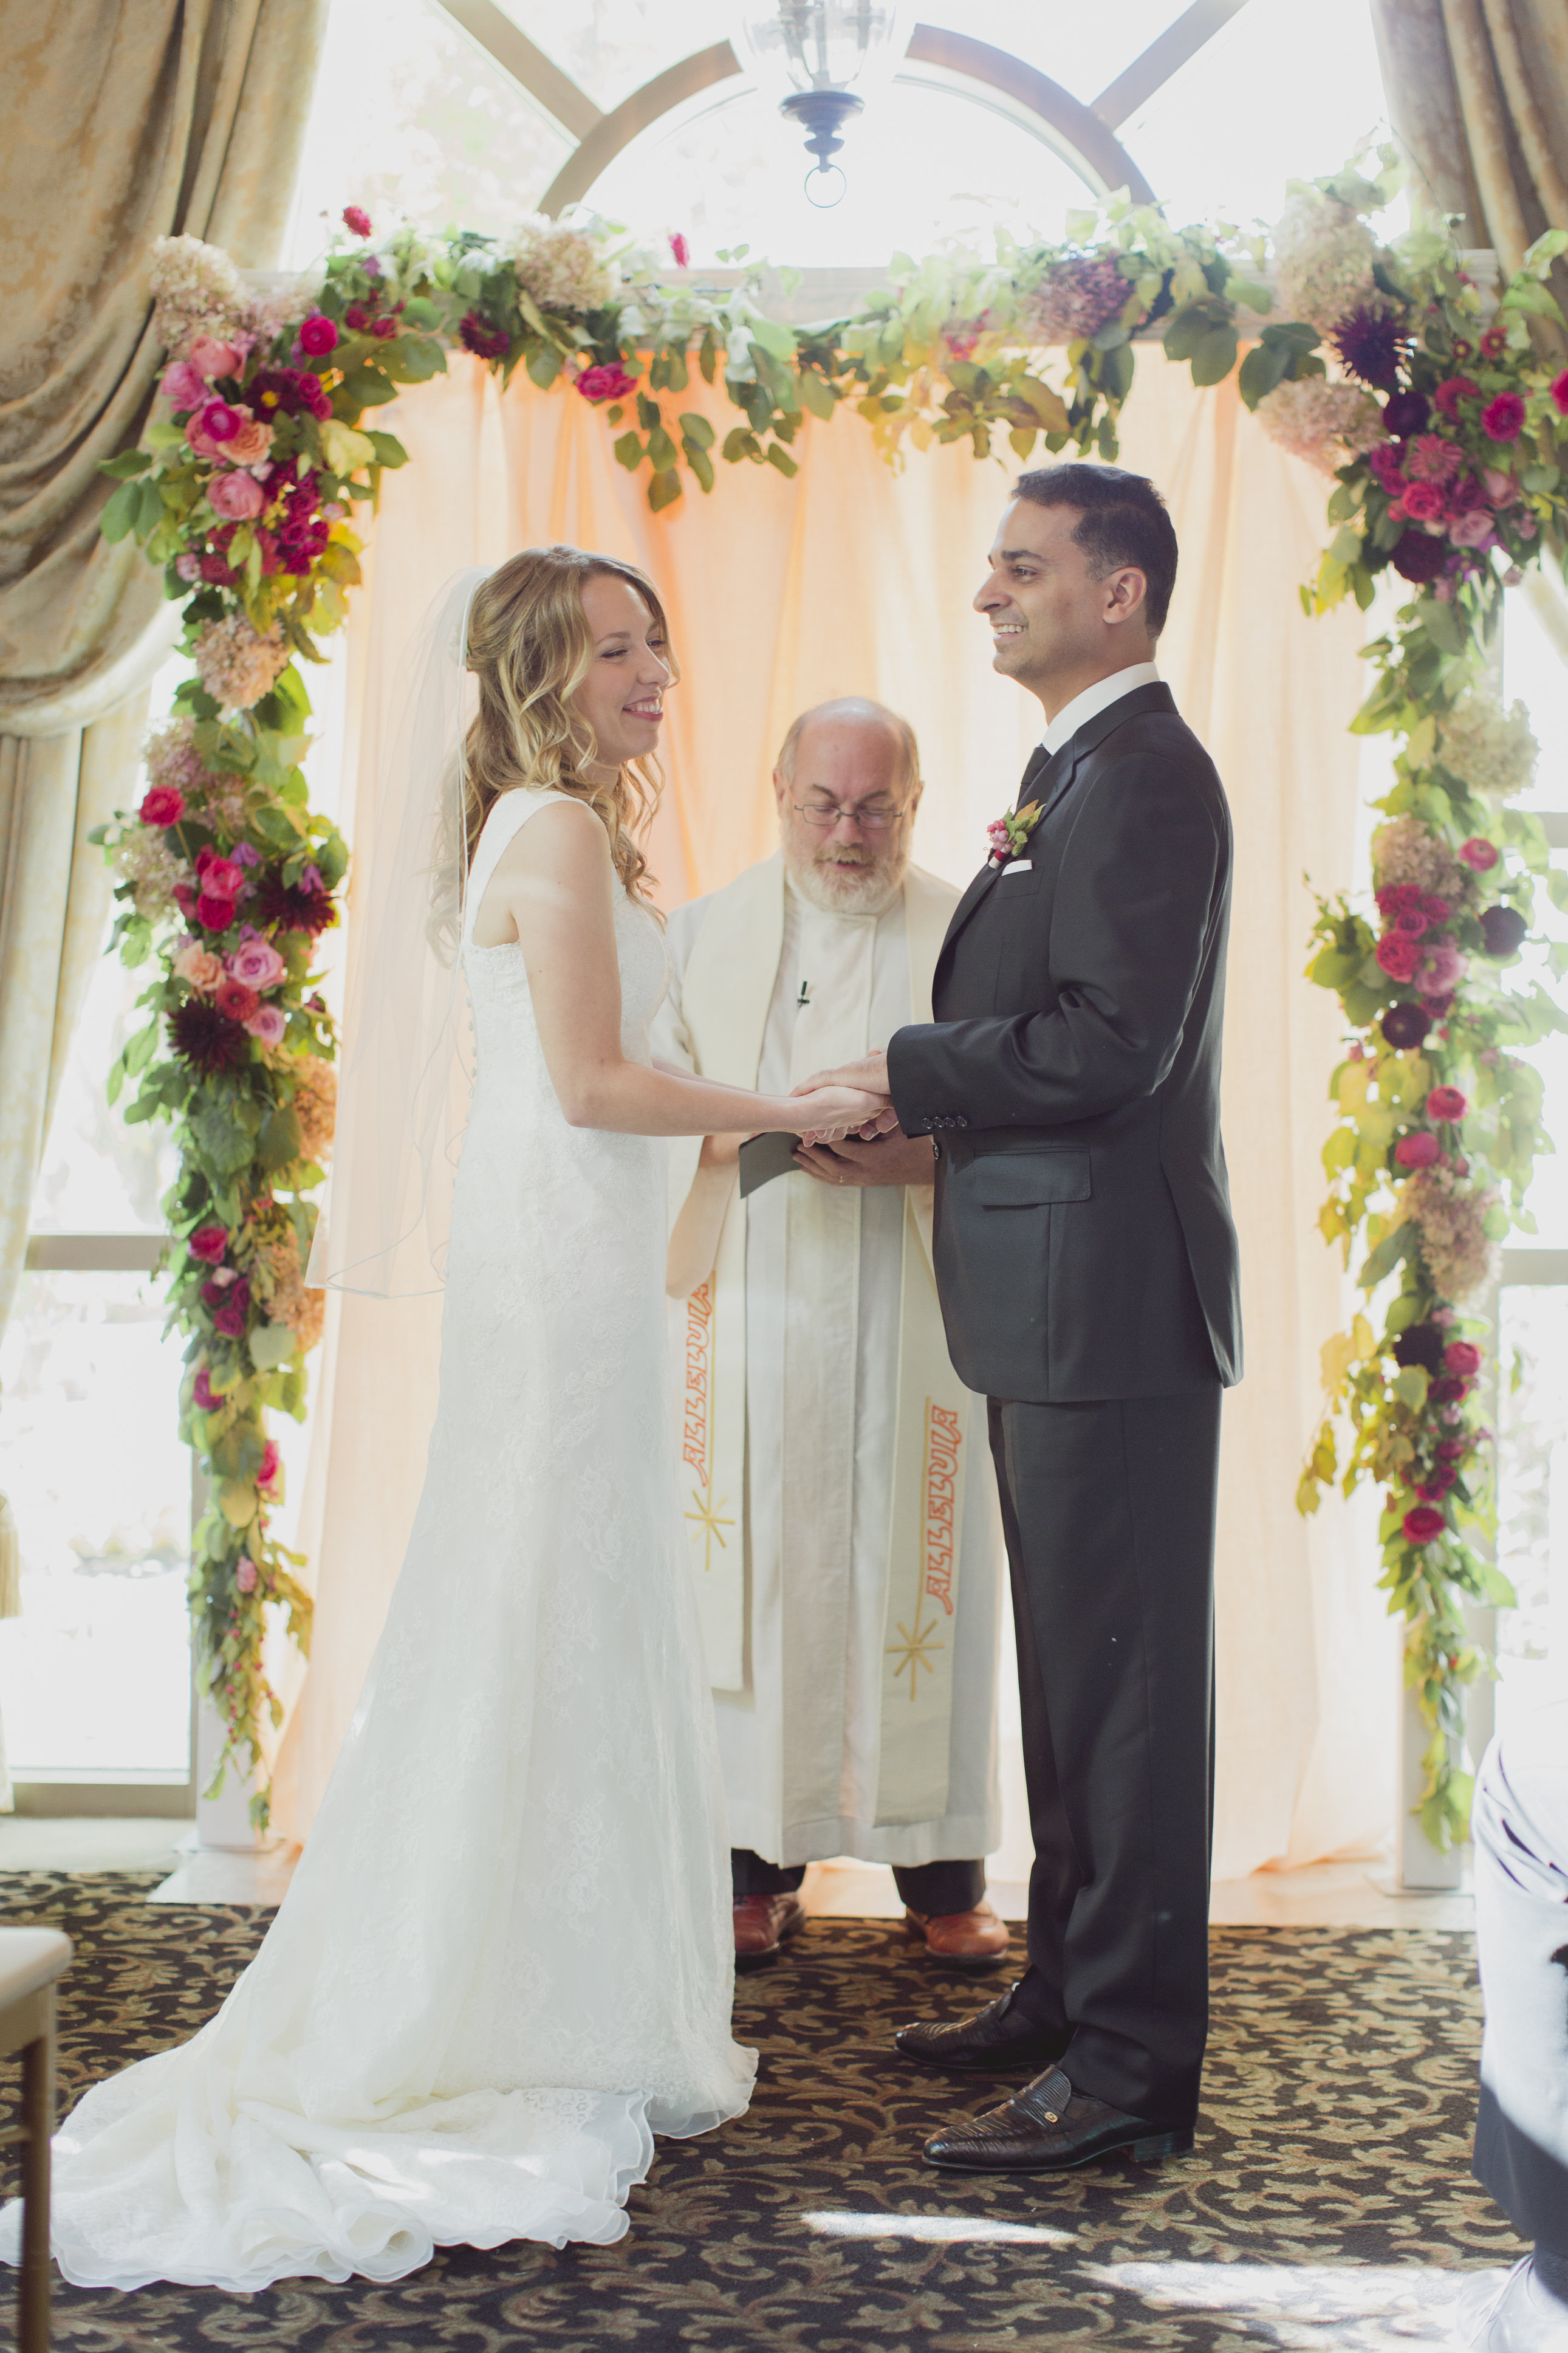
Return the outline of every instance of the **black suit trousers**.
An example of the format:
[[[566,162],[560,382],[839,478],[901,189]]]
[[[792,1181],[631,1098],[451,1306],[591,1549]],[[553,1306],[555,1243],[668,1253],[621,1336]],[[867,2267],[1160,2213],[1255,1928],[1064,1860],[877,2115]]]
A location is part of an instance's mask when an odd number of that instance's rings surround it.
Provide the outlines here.
[[[1027,1973],[1017,2000],[1040,2027],[1071,2036],[1062,2064],[1076,2088],[1163,2126],[1190,2126],[1195,2116],[1207,2023],[1207,1931],[1213,1791],[1213,1567],[1221,1391],[1214,1387],[1166,1396],[1058,1404],[990,1400],[990,1429],[1011,1571],[1021,1695],[1023,1744],[1036,1856],[1030,1883]]]

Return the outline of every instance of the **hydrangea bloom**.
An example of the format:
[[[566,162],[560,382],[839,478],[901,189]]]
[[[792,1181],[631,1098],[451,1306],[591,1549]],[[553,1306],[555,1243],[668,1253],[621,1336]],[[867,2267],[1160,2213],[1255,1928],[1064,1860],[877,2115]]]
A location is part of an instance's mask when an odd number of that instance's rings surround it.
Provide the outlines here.
[[[1464,905],[1474,893],[1473,880],[1440,837],[1410,814],[1403,814],[1379,828],[1372,839],[1372,857],[1375,881],[1380,891],[1408,886],[1447,902],[1453,907]]]
[[[271,1280],[271,1295],[267,1303],[268,1321],[289,1327],[301,1351],[313,1347],[321,1337],[324,1314],[324,1292],[306,1289],[298,1246],[291,1231],[280,1240],[265,1244],[260,1253]]]
[[[1498,1197],[1492,1191],[1473,1189],[1449,1167],[1435,1166],[1416,1171],[1404,1186],[1400,1201],[1405,1217],[1416,1226],[1422,1257],[1435,1290],[1442,1296],[1459,1303],[1485,1287],[1495,1272],[1495,1251],[1484,1230],[1484,1219]]]
[[[169,848],[164,833],[138,824],[126,828],[113,849],[113,865],[121,882],[130,883],[136,913],[144,920],[154,923],[169,916],[176,907],[175,891],[192,885],[194,872],[188,863]]]
[[[1259,401],[1256,413],[1264,429],[1279,447],[1331,475],[1351,457],[1363,452],[1385,438],[1381,409],[1371,395],[1349,384],[1331,384],[1320,376],[1283,382]]]
[[[535,215],[523,218],[506,247],[520,286],[540,309],[584,312],[602,308],[614,299],[617,273],[604,259],[595,240],[583,230]]]
[[[264,638],[243,614],[236,614],[204,626],[198,633],[193,657],[204,687],[226,709],[250,709],[267,694],[290,659],[289,647],[280,631],[273,629]]]
[[[1284,319],[1306,322],[1326,336],[1356,309],[1380,307],[1382,301],[1372,271],[1378,247],[1368,226],[1348,206],[1315,192],[1292,195],[1273,231],[1278,314]]]
[[[1491,688],[1479,685],[1467,692],[1440,723],[1437,749],[1444,765],[1477,792],[1497,801],[1510,798],[1527,787],[1533,778],[1539,750],[1523,702],[1516,700],[1507,710]]]
[[[176,359],[185,357],[191,345],[202,335],[229,343],[244,340],[247,302],[237,269],[226,253],[191,236],[155,239],[150,286],[154,299],[154,331],[166,350]]]
[[[1123,309],[1131,290],[1128,280],[1121,275],[1113,258],[1088,256],[1053,263],[1038,284],[1021,299],[1017,328],[1032,343],[1055,346],[1091,336]]]

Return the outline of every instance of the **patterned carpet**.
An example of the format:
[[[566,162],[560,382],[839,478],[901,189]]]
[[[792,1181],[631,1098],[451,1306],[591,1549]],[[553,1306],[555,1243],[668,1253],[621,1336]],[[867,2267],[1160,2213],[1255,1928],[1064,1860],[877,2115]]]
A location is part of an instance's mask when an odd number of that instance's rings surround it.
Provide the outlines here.
[[[763,2051],[761,2090],[746,2118],[699,2142],[663,2145],[648,2185],[633,2194],[631,2233],[610,2250],[448,2250],[417,2276],[388,2288],[303,2282],[248,2299],[170,2287],[126,2295],[57,2287],[55,2345],[79,2353],[1015,2353],[1096,2343],[1121,2353],[1247,2347],[1360,2352],[1448,2342],[1446,2309],[1464,2271],[1511,2262],[1517,2242],[1468,2170],[1479,2026],[1471,1938],[1458,1934],[1229,1928],[1214,1932],[1215,2023],[1197,2152],[1158,2168],[1118,2158],[1057,2182],[936,2176],[918,2161],[922,2135],[967,2103],[963,2084],[914,2071],[888,2055],[891,2029],[914,2014],[957,2016],[974,2004],[974,1982],[935,1972],[891,1922],[815,1920],[779,1967],[741,1980],[737,2031]],[[209,2015],[267,1926],[258,1910],[148,1907],[146,1874],[13,1875],[0,1892],[0,1918],[58,1924],[78,1945],[62,1999],[62,2104],[118,2064],[180,2040]],[[14,2306],[8,2273],[0,2290],[0,2328],[10,2342]]]

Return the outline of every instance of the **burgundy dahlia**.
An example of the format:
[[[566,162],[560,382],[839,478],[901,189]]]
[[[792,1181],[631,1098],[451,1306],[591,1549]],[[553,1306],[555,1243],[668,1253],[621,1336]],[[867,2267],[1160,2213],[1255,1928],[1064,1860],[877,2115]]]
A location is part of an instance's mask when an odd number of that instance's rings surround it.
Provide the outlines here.
[[[297,414],[307,410],[320,420],[331,415],[331,397],[321,379],[310,372],[285,366],[260,371],[247,387],[247,399],[254,413],[268,422],[278,413]]]
[[[1419,530],[1406,530],[1392,550],[1391,562],[1399,575],[1415,586],[1426,585],[1437,577],[1447,563],[1447,550],[1444,540]]]
[[[220,1012],[211,1001],[193,994],[170,1016],[169,1031],[172,1050],[192,1068],[210,1076],[233,1069],[247,1056],[249,1038],[241,1026]]]
[[[1408,1050],[1419,1048],[1430,1029],[1432,1018],[1422,1007],[1403,1001],[1391,1007],[1383,1015],[1380,1026],[1386,1042],[1396,1050]]]
[[[1437,1374],[1443,1365],[1445,1342],[1442,1331],[1431,1322],[1421,1322],[1413,1324],[1398,1335],[1394,1343],[1394,1360],[1403,1367],[1419,1366],[1431,1374]]]
[[[1407,390],[1394,394],[1384,405],[1384,420],[1388,434],[1399,439],[1413,438],[1424,430],[1430,417],[1430,405],[1426,397],[1418,392]]]
[[[1363,383],[1384,392],[1394,392],[1397,386],[1400,362],[1407,344],[1399,320],[1384,306],[1359,305],[1332,331],[1331,341],[1348,369]]]
[[[259,925],[315,935],[337,922],[336,912],[328,892],[311,890],[303,884],[287,885],[275,866],[263,875],[249,911]]]
[[[510,348],[510,339],[504,331],[491,329],[479,314],[471,311],[461,321],[458,331],[460,341],[466,349],[487,362],[505,357]]]
[[[1479,919],[1486,952],[1491,957],[1500,959],[1513,955],[1526,936],[1527,925],[1524,918],[1518,909],[1507,904],[1500,903],[1484,909]]]

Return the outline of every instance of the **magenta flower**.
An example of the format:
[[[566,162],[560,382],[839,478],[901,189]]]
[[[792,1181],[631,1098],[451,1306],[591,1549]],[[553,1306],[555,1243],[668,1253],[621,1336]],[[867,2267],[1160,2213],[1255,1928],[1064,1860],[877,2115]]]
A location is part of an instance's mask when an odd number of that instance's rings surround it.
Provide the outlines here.
[[[1401,1167],[1413,1170],[1429,1167],[1440,1158],[1440,1147],[1436,1137],[1428,1131],[1417,1131],[1400,1139],[1394,1148],[1394,1159]]]
[[[583,371],[575,380],[576,390],[591,404],[597,405],[624,399],[637,389],[637,377],[627,374],[620,365],[596,365]]]
[[[373,225],[370,217],[363,208],[354,204],[343,207],[342,216],[345,224],[354,235],[362,238],[369,237],[373,233]]]
[[[1425,950],[1416,976],[1416,986],[1423,996],[1430,997],[1450,992],[1463,976],[1468,968],[1468,960],[1451,942],[1438,939]]]
[[[258,1571],[254,1561],[247,1556],[241,1556],[236,1568],[236,1583],[240,1593],[248,1594],[255,1589],[258,1580]]]
[[[1426,1108],[1427,1117],[1436,1123],[1452,1124],[1463,1118],[1468,1108],[1468,1099],[1459,1088],[1445,1084],[1433,1089],[1427,1097]]]
[[[1402,1525],[1405,1538],[1414,1545],[1423,1546],[1434,1541],[1444,1533],[1446,1525],[1442,1512],[1428,1504],[1417,1504],[1405,1514]]]
[[[677,267],[684,269],[689,266],[689,248],[688,241],[683,233],[677,231],[669,233],[668,241],[671,254]]]
[[[193,1400],[197,1409],[204,1411],[213,1411],[220,1409],[223,1402],[222,1397],[212,1389],[207,1368],[204,1366],[196,1370],[193,1389]]]
[[[151,788],[143,798],[137,814],[144,825],[166,829],[178,823],[184,811],[184,797],[176,786],[158,786]]]
[[[340,333],[335,323],[320,312],[313,312],[303,321],[299,331],[299,342],[303,351],[312,357],[325,356],[336,347]]]
[[[210,1224],[196,1229],[188,1239],[187,1247],[192,1256],[204,1262],[216,1265],[222,1261],[226,1253],[228,1236],[226,1229],[222,1225]]]
[[[1526,408],[1523,397],[1516,392],[1506,391],[1496,396],[1488,405],[1481,416],[1482,428],[1489,438],[1499,442],[1512,442],[1518,438],[1525,421]]]
[[[1396,982],[1408,983],[1413,979],[1421,953],[1419,944],[1394,931],[1385,934],[1377,942],[1376,960],[1382,970]]]

